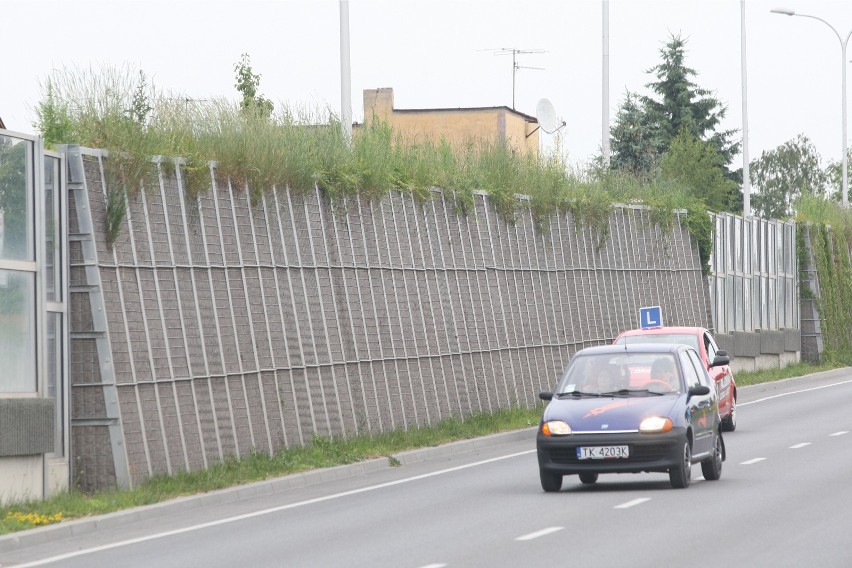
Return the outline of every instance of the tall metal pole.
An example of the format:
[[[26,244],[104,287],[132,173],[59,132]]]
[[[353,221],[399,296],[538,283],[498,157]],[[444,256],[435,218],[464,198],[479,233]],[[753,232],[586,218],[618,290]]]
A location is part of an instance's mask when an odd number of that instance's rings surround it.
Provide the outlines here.
[[[747,68],[746,45],[746,31],[745,0],[741,0],[741,65],[742,87],[742,155],[743,165],[742,169],[743,181],[742,185],[743,197],[743,215],[746,219],[751,216],[749,155],[748,144],[748,123],[747,100]]]
[[[603,30],[602,39],[602,143],[602,155],[604,168],[608,169],[610,164],[611,149],[610,148],[610,128],[609,105],[609,0],[603,0],[602,13],[602,26]]]
[[[340,0],[340,54],[341,76],[341,126],[343,135],[346,141],[351,144],[352,134],[351,78],[350,63],[349,7],[349,0]]]
[[[842,192],[841,201],[844,208],[848,206],[848,180],[847,133],[847,86],[846,77],[847,57],[846,55],[849,39],[852,34],[851,30],[845,41],[841,41],[842,51],[841,66],[842,64],[842,130],[843,136],[842,153]]]

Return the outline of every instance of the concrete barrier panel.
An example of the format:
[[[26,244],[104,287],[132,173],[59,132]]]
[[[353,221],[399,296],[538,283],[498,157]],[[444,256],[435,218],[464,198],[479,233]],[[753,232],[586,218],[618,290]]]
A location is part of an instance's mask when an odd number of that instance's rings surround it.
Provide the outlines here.
[[[783,329],[784,339],[784,351],[789,352],[800,352],[802,342],[801,340],[802,334],[801,330],[795,329]]]
[[[760,343],[760,348],[761,354],[770,354],[779,355],[785,351],[785,340],[784,333],[780,331],[766,330],[759,333]]]
[[[739,357],[758,357],[761,353],[761,343],[760,334],[756,333],[734,331],[732,334],[733,338],[734,348],[733,355]]]

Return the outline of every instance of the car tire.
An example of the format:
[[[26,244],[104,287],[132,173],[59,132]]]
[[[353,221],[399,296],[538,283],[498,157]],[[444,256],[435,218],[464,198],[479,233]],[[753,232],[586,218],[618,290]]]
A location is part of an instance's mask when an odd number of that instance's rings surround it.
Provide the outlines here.
[[[722,423],[722,427],[723,431],[732,431],[736,430],[737,425],[736,414],[736,396],[732,396],[731,409],[730,414],[723,419]]]
[[[591,473],[585,472],[583,473],[579,473],[578,475],[581,482],[583,484],[589,485],[594,484],[597,482],[599,474],[597,473]]]
[[[546,492],[557,492],[561,490],[563,479],[563,475],[540,469],[540,478],[542,489]]]
[[[673,487],[678,489],[688,487],[691,480],[691,473],[692,459],[691,446],[689,440],[683,441],[680,462],[669,470],[670,483]]]
[[[722,469],[723,455],[722,440],[720,435],[716,434],[711,457],[701,462],[702,472],[705,480],[712,481],[718,480],[721,476]]]

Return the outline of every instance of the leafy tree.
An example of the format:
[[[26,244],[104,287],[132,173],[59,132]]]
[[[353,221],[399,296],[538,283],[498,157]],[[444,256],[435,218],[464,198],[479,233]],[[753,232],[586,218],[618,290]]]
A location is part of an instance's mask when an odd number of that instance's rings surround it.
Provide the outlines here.
[[[272,114],[274,107],[273,103],[258,93],[261,75],[254,73],[250,63],[250,59],[248,53],[243,53],[239,62],[234,65],[236,76],[236,80],[235,87],[242,95],[241,107],[245,113],[254,113],[262,117],[267,118]]]
[[[826,169],[829,196],[833,201],[841,202],[842,178],[842,161],[832,161]],[[847,184],[852,185],[849,178],[852,178],[852,150],[849,150],[847,157]],[[852,189],[848,189],[847,197],[847,201],[852,201]]]
[[[751,162],[750,167],[751,182],[756,190],[752,198],[753,209],[758,216],[765,218],[784,218],[792,214],[792,204],[797,197],[803,194],[816,196],[825,194],[828,175],[821,165],[821,159],[812,142],[803,134],[799,134],[795,139],[786,142],[773,150],[763,152],[759,158]]]
[[[724,176],[724,163],[723,158],[712,143],[698,139],[687,128],[682,128],[679,134],[672,141],[669,149],[660,162],[660,177],[664,180],[677,182],[689,188],[692,195],[703,201],[709,210],[714,211],[731,210],[734,203],[737,190],[737,184]]]
[[[730,141],[736,130],[716,131],[727,110],[710,90],[699,87],[691,78],[697,75],[695,71],[685,65],[686,41],[679,36],[673,35],[665,47],[659,50],[663,61],[646,72],[656,75],[657,80],[645,85],[658,96],[659,100],[646,96],[641,99],[650,121],[659,125],[663,144],[667,149],[684,127],[696,138],[709,142],[714,146],[726,165],[730,163],[739,150],[739,143]]]
[[[613,169],[625,171],[642,176],[656,171],[659,160],[664,150],[659,124],[655,123],[644,109],[638,96],[628,90],[623,103],[617,114],[614,125],[611,130],[611,147],[612,151],[610,164]]]
[[[708,90],[697,86],[693,79],[697,72],[685,65],[686,41],[679,36],[673,36],[660,51],[662,62],[648,70],[656,79],[646,85],[652,92],[652,96],[641,96],[628,92],[617,115],[611,134],[611,168],[626,170],[647,177],[653,177],[675,142],[685,130],[694,141],[682,137],[674,155],[667,160],[667,177],[685,180],[689,178],[693,192],[707,201],[707,206],[721,210],[742,210],[742,193],[736,186],[741,182],[741,172],[728,170],[728,166],[739,149],[739,143],[731,140],[736,130],[716,131],[727,110]],[[674,163],[675,157],[688,158],[707,170],[687,176],[686,169]],[[719,168],[719,175],[730,183],[722,183],[711,170],[714,168]],[[708,143],[715,151],[714,155],[697,142]]]

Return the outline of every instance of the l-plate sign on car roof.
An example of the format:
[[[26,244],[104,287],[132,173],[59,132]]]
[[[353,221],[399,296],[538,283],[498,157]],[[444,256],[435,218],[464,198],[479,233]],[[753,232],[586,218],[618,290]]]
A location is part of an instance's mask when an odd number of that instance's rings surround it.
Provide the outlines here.
[[[663,323],[662,324],[661,307],[659,306],[652,306],[650,307],[644,307],[640,308],[640,327],[643,329],[650,329],[662,327]]]

